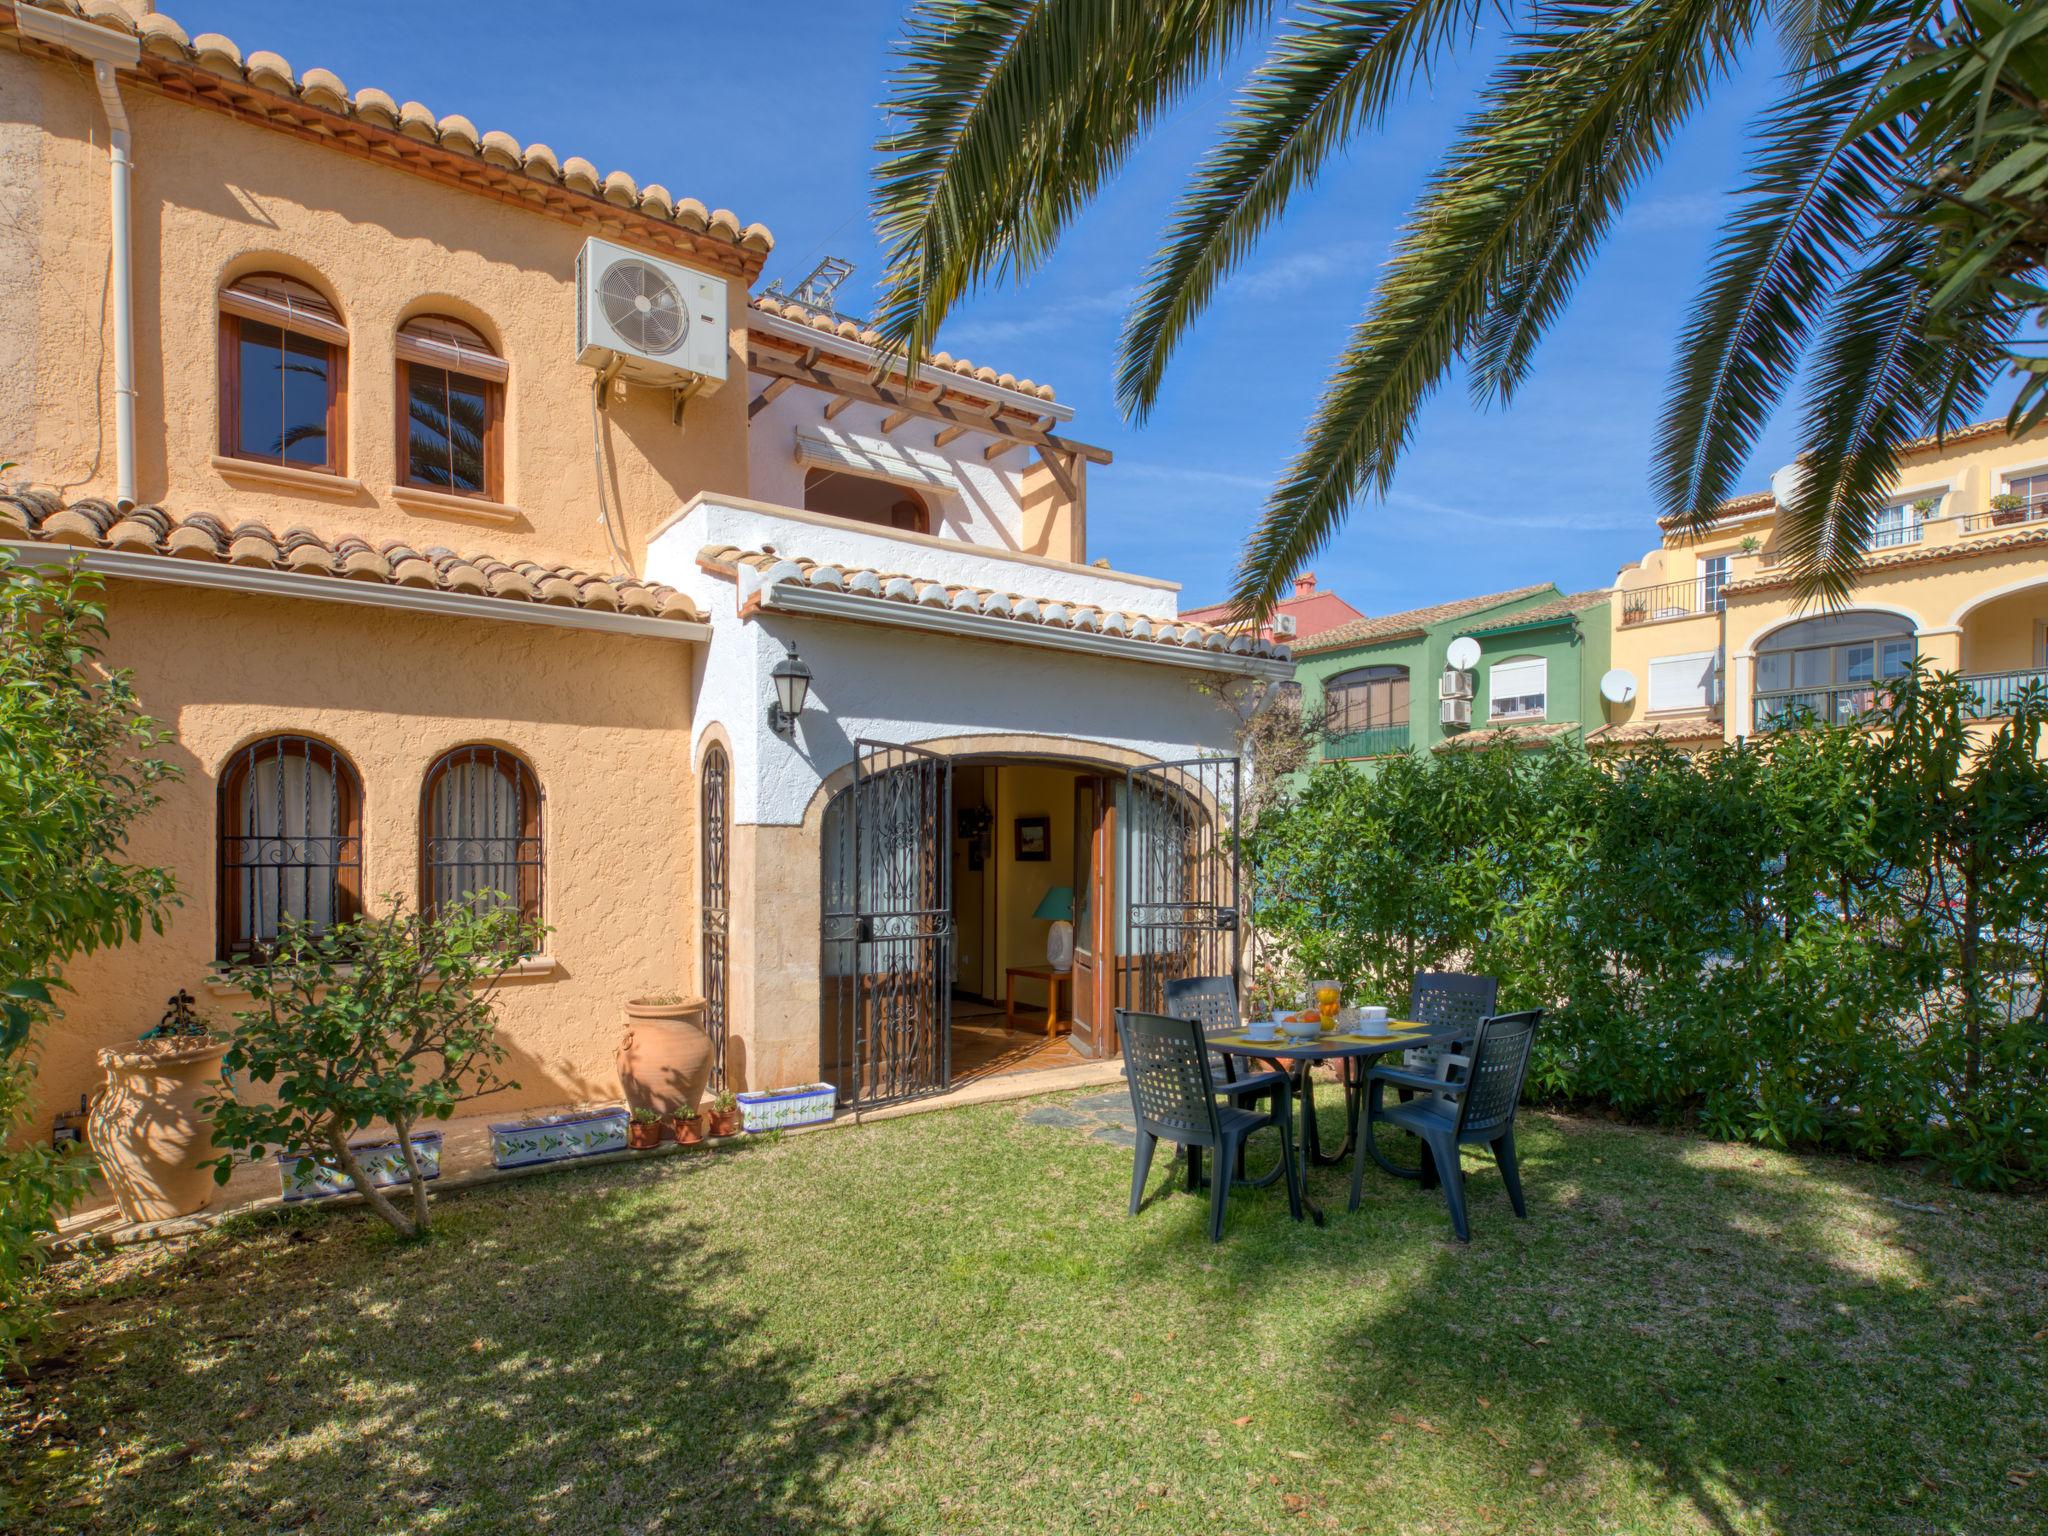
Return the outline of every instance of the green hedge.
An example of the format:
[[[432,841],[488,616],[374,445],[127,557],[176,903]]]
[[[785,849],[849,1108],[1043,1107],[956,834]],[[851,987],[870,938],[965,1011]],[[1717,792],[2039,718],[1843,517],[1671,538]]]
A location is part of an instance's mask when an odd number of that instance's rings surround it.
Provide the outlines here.
[[[1290,993],[1304,976],[1336,974],[1360,997],[1400,1007],[1417,971],[1466,968],[1501,977],[1503,1008],[1547,1008],[1531,1076],[1532,1095],[1779,1145],[1933,1155],[1962,1183],[1993,1186],[2048,1175],[2048,1037],[2038,980],[2048,968],[2048,771],[2035,752],[2048,711],[2037,693],[1997,728],[1972,720],[1970,693],[1951,677],[1908,679],[1869,730],[1810,726],[1690,759],[1665,747],[1603,760],[1577,749],[1468,751],[1388,759],[1374,774],[1327,764],[1256,824],[1246,841],[1258,935],[1255,987]]]

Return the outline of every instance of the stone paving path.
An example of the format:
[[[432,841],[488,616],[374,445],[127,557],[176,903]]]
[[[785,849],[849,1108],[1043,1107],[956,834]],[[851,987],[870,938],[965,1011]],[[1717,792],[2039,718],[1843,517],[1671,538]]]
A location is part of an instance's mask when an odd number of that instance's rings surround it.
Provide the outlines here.
[[[1120,1087],[1114,1091],[1092,1094],[1060,1104],[1043,1104],[1028,1109],[1019,1117],[1026,1123],[1074,1130],[1088,1135],[1090,1139],[1125,1148],[1132,1148],[1136,1145],[1135,1126],[1128,1091]]]

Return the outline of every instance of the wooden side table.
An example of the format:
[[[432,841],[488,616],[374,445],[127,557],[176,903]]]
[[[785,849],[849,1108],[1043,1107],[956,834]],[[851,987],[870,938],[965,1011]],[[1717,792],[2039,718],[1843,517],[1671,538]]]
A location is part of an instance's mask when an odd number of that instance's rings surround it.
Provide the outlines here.
[[[1005,1025],[1013,1025],[1016,1020],[1016,982],[1021,978],[1045,980],[1048,988],[1048,1009],[1045,1026],[1046,1037],[1051,1038],[1060,1033],[1059,996],[1062,983],[1068,987],[1071,1004],[1072,971],[1055,970],[1048,966],[1006,967],[1005,976]]]

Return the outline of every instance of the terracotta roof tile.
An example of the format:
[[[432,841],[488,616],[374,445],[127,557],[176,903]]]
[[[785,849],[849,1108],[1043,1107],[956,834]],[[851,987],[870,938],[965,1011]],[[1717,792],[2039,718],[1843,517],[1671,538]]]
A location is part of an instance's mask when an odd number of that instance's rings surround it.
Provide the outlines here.
[[[749,306],[758,312],[807,325],[823,333],[870,348],[878,348],[882,342],[881,333],[850,319],[842,319],[819,312],[793,300],[773,294],[762,294],[751,297]],[[966,381],[992,385],[1049,402],[1057,398],[1052,387],[973,363],[972,359],[957,359],[947,352],[937,352],[924,359],[921,368],[948,373]]]
[[[245,58],[234,42],[213,32],[190,37],[176,21],[159,11],[137,16],[106,0],[17,0],[21,4],[70,15],[139,37],[143,52],[142,72],[153,75],[184,69],[204,73],[321,112],[406,136],[501,170],[519,170],[523,175],[738,248],[752,272],[773,245],[773,235],[759,223],[744,226],[726,209],[706,214],[702,204],[688,198],[677,204],[664,187],[637,188],[631,177],[618,170],[602,176],[586,161],[574,157],[561,163],[545,144],[520,148],[512,137],[496,130],[479,135],[473,123],[458,113],[437,117],[420,102],[395,103],[387,93],[370,86],[349,94],[341,79],[328,69],[312,68],[295,77],[289,63],[276,53],[258,49]]]
[[[736,578],[741,569],[751,569],[765,581],[799,581],[808,586],[864,596],[878,603],[901,603],[979,613],[1047,627],[1067,629],[1264,659],[1287,660],[1292,654],[1287,646],[1241,635],[1219,626],[1080,603],[1052,597],[981,587],[942,578],[813,560],[778,552],[727,545],[707,545],[698,552],[699,566],[715,574]]]
[[[511,565],[485,554],[460,555],[442,545],[418,549],[396,539],[375,545],[356,535],[325,538],[301,527],[278,532],[253,520],[230,526],[204,511],[178,517],[159,506],[142,506],[121,515],[106,500],[88,499],[66,504],[53,492],[17,490],[0,494],[0,538],[306,573],[313,576],[361,580],[693,622],[702,616],[688,596],[663,585],[526,562]]]
[[[1430,626],[1545,591],[1550,583],[1539,583],[1525,587],[1367,618],[1322,632],[1296,646],[1298,653],[1319,652],[1390,639],[1427,630]]]
[[[2048,526],[2038,525],[2011,533],[1989,536],[1967,535],[1950,543],[1909,547],[1886,554],[1867,555],[1859,568],[1859,575],[1914,565],[1952,562],[2011,550],[2048,546]],[[1791,586],[1799,579],[1790,566],[1771,568],[1726,584],[1722,593],[1735,596]]]
[[[1554,619],[1562,619],[1609,600],[1610,590],[1603,588],[1571,594],[1554,601],[1489,619],[1484,622],[1462,627],[1461,633],[1477,635],[1501,629],[1518,627]]]
[[[1482,750],[1500,746],[1525,747],[1541,745],[1567,737],[1579,729],[1575,721],[1511,723],[1482,726],[1444,738],[1431,749],[1436,752],[1463,750]]]
[[[1724,722],[1720,717],[1703,715],[1683,718],[1642,720],[1601,727],[1587,735],[1587,746],[1597,748],[1640,745],[1656,739],[1675,744],[1695,744],[1701,742],[1721,742],[1724,738]]]

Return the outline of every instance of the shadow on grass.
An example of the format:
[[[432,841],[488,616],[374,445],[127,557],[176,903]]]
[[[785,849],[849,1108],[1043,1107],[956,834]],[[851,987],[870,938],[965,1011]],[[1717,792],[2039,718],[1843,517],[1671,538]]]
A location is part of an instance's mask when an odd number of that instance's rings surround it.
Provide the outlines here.
[[[1659,1529],[1801,1533],[1986,1529],[2039,1515],[2039,1497],[2009,1483],[2000,1468],[2029,1459],[2043,1399],[2010,1347],[2019,1313],[1954,1309],[1917,1246],[1874,1242],[1900,1219],[1847,1179],[1850,1164],[1766,1162],[1745,1149],[1524,1114],[1521,1142],[1530,1221],[1518,1222],[1489,1158],[1465,1157],[1474,1242],[1455,1243],[1441,1196],[1368,1167],[1362,1209],[1347,1214],[1349,1166],[1314,1171],[1308,1187],[1327,1212],[1327,1228],[1289,1222],[1280,1190],[1234,1190],[1224,1244],[1203,1241],[1205,1201],[1178,1194],[1156,1161],[1133,1265],[1150,1276],[1202,1271],[1193,1305],[1221,1327],[1248,1289],[1325,1299],[1299,1379],[1299,1401],[1324,1445],[1344,1446],[1368,1467],[1385,1446],[1400,1446],[1408,1475],[1439,1466],[1448,1510],[1475,1516],[1450,1488],[1493,1488],[1475,1502],[1478,1518],[1595,1525],[1624,1487]],[[1343,1133],[1335,1089],[1324,1089],[1321,1122],[1331,1149]]]
[[[907,1427],[927,1400],[926,1384],[902,1377],[852,1384],[815,1378],[813,1352],[771,1343],[746,1309],[709,1299],[737,1275],[740,1258],[678,1212],[684,1167],[599,1186],[577,1174],[437,1206],[435,1235],[424,1244],[398,1244],[358,1214],[302,1212],[239,1234],[103,1302],[113,1367],[86,1360],[40,1386],[45,1408],[121,1429],[111,1460],[88,1445],[31,1480],[31,1528],[46,1531],[293,1529],[359,1532],[434,1530],[815,1532],[881,1529],[844,1518],[827,1495],[834,1478]]]

